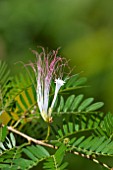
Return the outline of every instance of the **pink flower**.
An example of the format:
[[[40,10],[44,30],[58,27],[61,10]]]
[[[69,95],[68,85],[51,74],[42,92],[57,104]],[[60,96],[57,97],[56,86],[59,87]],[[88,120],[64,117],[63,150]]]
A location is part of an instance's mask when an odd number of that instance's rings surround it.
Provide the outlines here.
[[[40,53],[33,51],[36,55],[36,58],[37,60],[35,64],[31,63],[30,64],[33,69],[35,73],[37,84],[36,90],[37,96],[37,102],[40,112],[41,115],[45,122],[50,122],[51,118],[52,109],[53,109],[58,93],[61,87],[64,85],[65,81],[62,80],[62,77],[63,73],[61,72],[64,65],[63,60],[61,57],[57,56],[58,52],[58,50],[50,52],[52,53],[46,53],[45,51],[42,47],[42,52]],[[56,87],[55,86],[55,91],[52,103],[51,104],[50,108],[48,108],[49,102],[49,97],[51,82],[53,78],[55,79]]]

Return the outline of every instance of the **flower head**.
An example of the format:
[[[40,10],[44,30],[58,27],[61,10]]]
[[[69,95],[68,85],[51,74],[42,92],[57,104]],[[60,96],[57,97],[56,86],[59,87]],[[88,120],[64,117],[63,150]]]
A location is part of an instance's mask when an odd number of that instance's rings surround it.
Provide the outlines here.
[[[35,64],[31,63],[30,64],[33,69],[34,73],[35,71],[37,85],[36,88],[37,98],[37,102],[40,112],[41,115],[44,120],[48,122],[50,121],[51,117],[52,110],[54,106],[58,93],[61,87],[64,85],[65,81],[62,80],[63,72],[62,73],[64,65],[65,67],[66,62],[63,63],[64,59],[58,56],[57,57],[58,51],[59,50],[53,51],[51,52],[46,54],[45,50],[42,47],[42,52],[40,53],[33,51],[36,55],[36,58],[37,60]],[[53,100],[50,107],[49,106],[49,96],[51,83],[54,78],[55,80],[56,85],[55,90]]]

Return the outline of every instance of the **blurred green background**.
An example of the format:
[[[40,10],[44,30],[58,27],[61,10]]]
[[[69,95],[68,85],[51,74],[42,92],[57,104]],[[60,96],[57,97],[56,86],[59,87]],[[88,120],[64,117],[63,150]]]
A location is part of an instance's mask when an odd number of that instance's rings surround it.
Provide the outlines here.
[[[55,49],[58,47],[62,47],[61,52],[62,56],[70,59],[70,66],[72,67],[76,66],[74,73],[83,71],[82,75],[88,77],[88,85],[91,86],[84,90],[88,97],[93,96],[98,100],[106,102],[105,103],[104,111],[113,111],[113,75],[112,77],[113,71],[113,0],[48,0],[18,0],[20,1],[12,0],[0,0],[0,59],[6,60],[9,64],[12,69],[12,73],[18,73],[20,70],[20,65],[13,65],[18,61],[22,61],[27,62],[32,59],[32,55],[29,49],[31,48],[34,49],[38,45],[50,48],[48,49]],[[77,170],[82,169],[86,170],[91,169],[101,169],[100,167],[91,162],[87,161],[82,158],[78,158],[72,157],[71,162],[70,169],[72,170],[76,169]]]

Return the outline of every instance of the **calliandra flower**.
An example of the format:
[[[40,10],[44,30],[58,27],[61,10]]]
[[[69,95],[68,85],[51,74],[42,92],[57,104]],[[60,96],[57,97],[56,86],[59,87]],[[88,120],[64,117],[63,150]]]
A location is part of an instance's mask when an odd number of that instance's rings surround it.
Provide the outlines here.
[[[45,122],[50,122],[52,118],[51,116],[58,93],[61,87],[64,85],[65,81],[62,80],[63,72],[63,66],[65,66],[64,59],[58,56],[57,57],[58,51],[58,50],[50,52],[52,53],[46,53],[45,51],[42,47],[42,52],[40,53],[33,51],[35,53],[36,57],[37,60],[35,64],[34,63],[30,63],[30,64],[32,68],[35,73],[37,85],[36,88],[37,98],[37,102],[40,112],[41,115]],[[53,79],[55,79],[56,87],[55,85],[55,90],[52,102],[49,108],[49,95],[50,91],[51,83]]]

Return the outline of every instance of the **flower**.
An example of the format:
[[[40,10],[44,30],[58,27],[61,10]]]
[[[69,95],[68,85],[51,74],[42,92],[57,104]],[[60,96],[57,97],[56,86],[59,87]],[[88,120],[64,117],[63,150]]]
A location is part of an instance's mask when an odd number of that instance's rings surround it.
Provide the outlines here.
[[[51,105],[51,108],[53,108],[57,97],[59,91],[62,85],[63,86],[65,82],[65,81],[62,80],[58,78],[58,79],[55,80],[56,85],[54,97]]]
[[[50,52],[52,53],[46,53],[45,51],[42,47],[42,52],[40,53],[33,51],[36,55],[36,58],[37,60],[35,64],[31,63],[30,64],[32,68],[35,73],[37,85],[36,87],[37,101],[37,102],[40,112],[41,115],[45,122],[50,122],[52,118],[51,116],[54,105],[59,91],[62,86],[64,85],[65,81],[62,80],[62,74],[63,76],[62,70],[64,69],[62,69],[65,64],[63,62],[63,58],[57,56],[58,52],[58,50]],[[49,95],[50,91],[51,83],[54,77],[55,77],[55,83],[56,83],[54,95],[50,108],[49,105]]]

